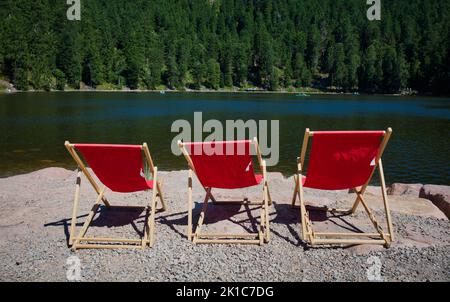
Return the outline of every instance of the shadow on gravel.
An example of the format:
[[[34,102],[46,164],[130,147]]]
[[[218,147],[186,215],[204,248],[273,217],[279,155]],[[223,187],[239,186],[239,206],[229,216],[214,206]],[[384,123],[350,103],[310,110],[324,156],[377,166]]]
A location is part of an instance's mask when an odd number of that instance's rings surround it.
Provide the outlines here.
[[[186,238],[187,238],[187,234],[179,231],[175,226],[183,226],[187,227],[187,221],[188,223],[187,215],[187,211],[183,212],[181,212],[170,214],[158,216],[155,220],[158,222],[169,227],[169,228],[180,236]],[[182,216],[179,218],[174,218],[178,216]]]
[[[118,227],[136,223],[138,219],[145,218],[145,207],[127,208],[123,207],[119,208],[112,207],[107,209],[105,206],[101,206],[99,211],[97,211],[96,218],[92,221],[91,226],[94,227],[107,227],[109,228],[114,227]]]
[[[276,202],[272,202],[275,209],[275,218],[270,221],[270,223],[278,224],[286,226],[291,236],[285,236],[276,231],[271,228],[271,233],[296,246],[302,246],[305,250],[310,248],[301,238],[301,212],[300,207],[296,206],[294,207],[289,204],[280,204]],[[335,230],[339,232],[343,229],[353,232],[362,233],[363,231],[347,220],[352,217],[348,215],[326,213],[328,212],[308,208],[309,215],[312,223],[317,222],[315,223],[327,222],[336,226]]]
[[[359,233],[363,233],[364,231],[348,221],[347,219],[352,217],[349,215],[338,215],[332,214],[332,216],[330,216],[328,221],[333,224],[342,229],[352,232]]]
[[[54,222],[52,222],[44,224],[44,227],[56,227],[63,226],[64,232],[64,234],[66,238],[66,243],[68,247],[70,247],[69,242],[70,237],[69,228],[71,218],[67,218]],[[88,214],[84,214],[86,215],[81,215],[77,217],[77,220],[88,216]],[[84,224],[81,222],[77,222],[76,226],[81,226]]]
[[[302,246],[305,250],[309,247],[301,240],[300,235],[300,228],[296,227],[296,223],[300,223],[300,212],[298,208],[294,208],[290,205],[286,204],[280,204],[274,200],[272,205],[275,209],[275,213],[271,214],[271,216],[275,215],[275,218],[269,221],[272,224],[279,224],[285,226],[289,232],[291,236],[286,236],[278,232],[271,228],[271,233],[291,244],[298,247]]]
[[[252,212],[261,209],[261,206],[256,205],[236,204],[231,204],[236,201],[228,201],[222,202],[221,200],[220,204],[208,203],[205,218],[204,225],[219,223],[224,221],[228,221],[239,226],[249,232],[258,232],[258,222],[257,217],[259,217],[259,212],[254,216]],[[156,221],[166,225],[172,230],[180,236],[184,238],[187,238],[186,230],[188,222],[187,211],[175,213],[166,215],[162,215],[156,218]],[[195,202],[193,210],[193,227],[194,229],[198,221],[201,210],[203,206],[203,202]],[[184,227],[182,231],[176,228],[176,226],[180,226]],[[247,218],[242,218],[236,217],[245,214]]]
[[[110,228],[115,227],[120,227],[128,225],[131,225],[138,235],[141,237],[144,235],[143,230],[143,224],[147,221],[148,213],[145,212],[145,207],[139,207],[129,208],[125,207],[115,208],[116,207],[106,208],[105,206],[101,206],[99,211],[97,213],[98,216],[91,223],[90,227],[106,227]],[[142,228],[138,228],[137,225],[143,223]],[[145,220],[137,221],[140,219],[144,219]]]
[[[97,211],[96,215],[90,225],[90,228],[95,227],[106,227],[110,228],[115,227],[120,227],[128,225],[131,225],[138,235],[142,237],[143,235],[143,226],[141,229],[137,227],[137,224],[142,224],[147,221],[148,213],[144,213],[146,207],[137,207],[133,208],[121,207],[116,207],[106,208],[105,206],[101,205]],[[54,227],[63,226],[67,246],[69,247],[70,232],[69,231],[71,221],[71,217],[57,221],[44,224],[44,227]],[[81,220],[89,215],[85,214],[83,215],[77,216],[77,221],[76,226],[79,227],[83,225],[85,220]]]

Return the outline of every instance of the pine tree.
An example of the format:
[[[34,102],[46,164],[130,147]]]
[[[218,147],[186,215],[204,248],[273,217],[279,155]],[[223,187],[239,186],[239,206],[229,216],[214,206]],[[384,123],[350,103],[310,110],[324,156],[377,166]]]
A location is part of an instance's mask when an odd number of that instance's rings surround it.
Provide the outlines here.
[[[125,56],[124,55],[122,50],[116,48],[112,49],[110,73],[111,72],[110,78],[111,82],[119,88],[123,87],[126,83],[126,78],[125,80],[124,74],[127,69],[127,65]]]
[[[157,86],[160,85],[164,59],[163,46],[158,37],[153,31],[148,38],[148,43],[146,59],[147,63],[146,75],[144,80],[148,89],[156,89]]]
[[[336,87],[341,88],[348,86],[346,81],[347,77],[347,68],[345,62],[345,58],[344,47],[343,43],[337,43],[333,52],[332,53],[333,57],[332,62],[330,74],[331,81],[331,85]]]
[[[362,71],[360,78],[361,87],[364,91],[369,92],[379,92],[380,81],[382,76],[382,71],[380,67],[380,63],[377,54],[378,48],[375,44],[371,44],[366,51],[364,58]]]
[[[178,87],[179,87],[180,83],[179,82],[179,75],[178,66],[176,62],[176,58],[174,56],[170,56],[168,59],[167,66],[167,70],[166,75],[167,81],[166,83],[169,88],[174,89]]]
[[[60,38],[61,42],[59,50],[57,57],[57,64],[59,68],[65,75],[68,84],[75,88],[79,88],[82,77],[82,41],[80,31],[79,24],[69,24],[68,21],[64,25],[64,29]]]
[[[306,54],[306,60],[309,68],[313,73],[317,72],[319,68],[320,53],[321,47],[320,42],[320,33],[317,27],[317,25],[311,27],[310,31],[308,32],[308,36]]]
[[[234,82],[235,86],[243,87],[247,84],[248,72],[248,53],[243,42],[240,44],[236,44],[235,50],[236,49],[235,53],[236,53],[233,61],[235,66],[233,74],[234,78],[233,82]]]
[[[194,79],[193,88],[198,90],[199,89],[201,88],[204,80],[204,76],[205,72],[204,66],[201,62],[197,61],[194,65],[193,70]]]
[[[214,59],[209,59],[207,64],[206,77],[206,86],[209,88],[217,90],[219,88],[220,82],[220,66],[218,62]]]

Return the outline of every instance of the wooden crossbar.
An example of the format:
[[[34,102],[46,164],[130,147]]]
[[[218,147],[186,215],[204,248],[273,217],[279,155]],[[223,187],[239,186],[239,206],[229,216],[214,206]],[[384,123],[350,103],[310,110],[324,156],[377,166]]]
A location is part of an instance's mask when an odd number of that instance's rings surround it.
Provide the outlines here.
[[[197,239],[195,243],[198,244],[251,244],[260,245],[260,240],[253,240],[233,239],[215,239],[217,240],[209,239]]]
[[[330,232],[317,232],[314,234],[318,237],[336,236],[337,237],[380,237],[381,239],[381,235],[378,233],[342,233],[334,232],[336,233]],[[390,237],[390,235],[389,234],[385,234],[384,233],[385,237]]]
[[[254,238],[259,236],[259,233],[255,233],[239,234],[222,234],[214,233],[210,233],[208,234],[200,234],[199,237],[202,238],[202,237],[207,238]]]
[[[82,237],[80,238],[74,238],[77,240],[81,242],[82,241],[88,241],[107,242],[115,242],[132,243],[141,244],[143,240],[139,239],[134,239],[116,238],[110,238],[92,237]]]
[[[105,244],[77,244],[76,249],[134,249],[139,248],[137,249],[141,249],[143,248],[139,245],[135,245],[125,244],[124,245],[114,244],[109,245]]]
[[[335,239],[314,239],[314,245],[328,245],[326,244],[332,245],[336,244],[347,245],[353,245],[372,244],[376,244],[385,245],[386,241],[385,240],[371,239],[364,240],[348,239],[339,239],[333,238]]]

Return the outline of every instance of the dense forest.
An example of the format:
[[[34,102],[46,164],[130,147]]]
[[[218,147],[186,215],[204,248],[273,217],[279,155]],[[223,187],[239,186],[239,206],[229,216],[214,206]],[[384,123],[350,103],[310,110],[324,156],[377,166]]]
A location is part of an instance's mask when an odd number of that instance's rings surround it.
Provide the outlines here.
[[[374,93],[396,93],[409,88],[423,93],[450,94],[450,0],[382,0],[381,21],[369,21],[366,16],[368,6],[365,0],[97,0],[81,0],[81,21],[67,21],[66,11],[69,7],[64,0],[0,0],[0,77],[13,83],[18,90],[79,88],[84,85],[100,89],[119,89],[126,87],[133,89],[183,89],[258,88],[270,90],[291,89],[305,87]]]

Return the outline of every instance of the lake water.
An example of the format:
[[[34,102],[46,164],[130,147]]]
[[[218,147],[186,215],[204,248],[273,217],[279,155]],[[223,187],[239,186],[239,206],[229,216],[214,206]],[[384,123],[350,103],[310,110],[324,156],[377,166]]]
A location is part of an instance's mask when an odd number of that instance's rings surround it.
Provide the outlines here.
[[[50,166],[76,168],[63,145],[65,139],[72,142],[138,144],[148,142],[154,159],[160,170],[187,169],[184,158],[172,156],[170,145],[175,133],[171,133],[172,121],[183,118],[192,122],[195,110],[203,112],[203,119],[234,120],[280,120],[280,159],[277,166],[271,167],[268,171],[279,171],[286,175],[295,173],[296,159],[299,154],[305,127],[314,130],[383,130],[390,126],[395,131],[383,157],[387,182],[429,183],[450,185],[449,153],[450,149],[450,99],[440,98],[377,96],[354,96],[344,95],[299,97],[294,94],[261,94],[181,93],[139,93],[63,92],[0,94],[0,177],[23,173]]]

